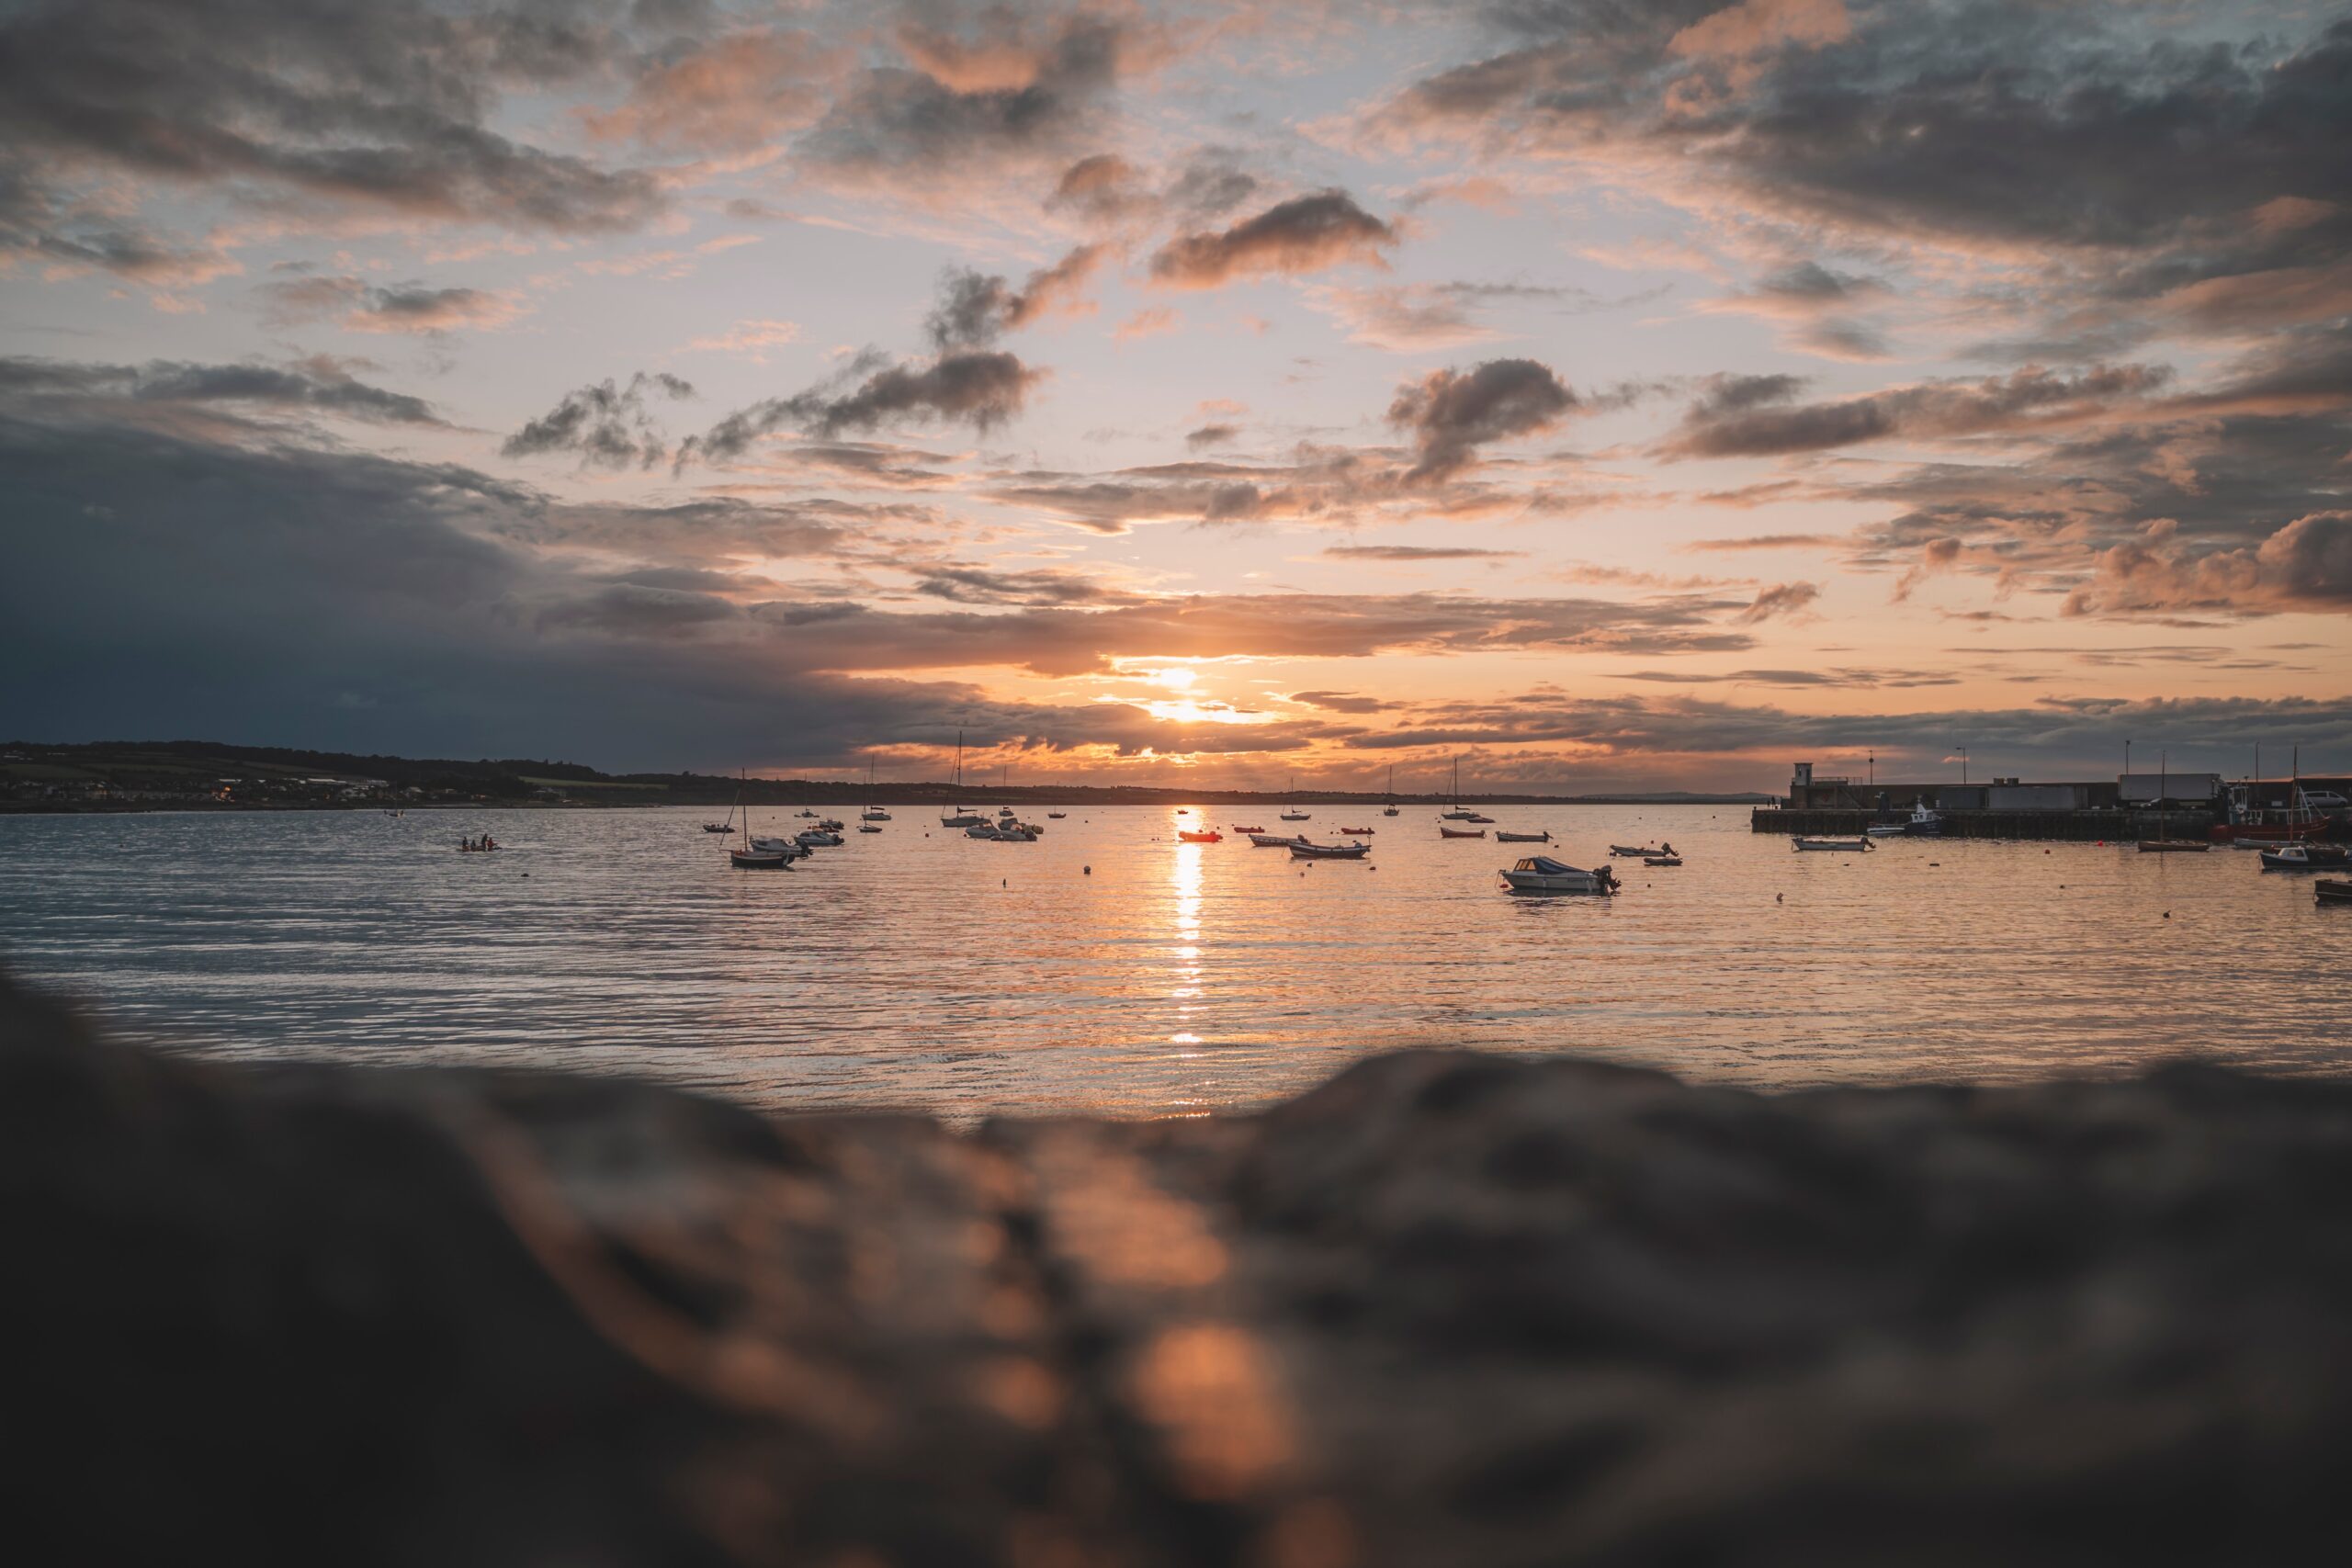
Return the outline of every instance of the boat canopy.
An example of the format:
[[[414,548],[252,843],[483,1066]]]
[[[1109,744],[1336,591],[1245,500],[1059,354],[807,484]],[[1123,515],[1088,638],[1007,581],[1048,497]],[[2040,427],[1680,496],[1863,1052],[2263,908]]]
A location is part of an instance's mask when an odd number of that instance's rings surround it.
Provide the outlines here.
[[[1517,869],[1534,872],[1549,875],[1573,874],[1580,868],[1572,867],[1545,856],[1532,856],[1522,861]]]

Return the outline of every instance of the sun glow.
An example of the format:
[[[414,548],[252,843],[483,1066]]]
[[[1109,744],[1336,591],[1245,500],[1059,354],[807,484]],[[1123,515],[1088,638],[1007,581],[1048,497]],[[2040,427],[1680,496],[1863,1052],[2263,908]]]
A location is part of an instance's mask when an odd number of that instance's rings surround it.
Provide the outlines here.
[[[1143,678],[1176,692],[1189,692],[1196,683],[1199,678],[1199,671],[1186,666],[1170,666],[1150,671]]]

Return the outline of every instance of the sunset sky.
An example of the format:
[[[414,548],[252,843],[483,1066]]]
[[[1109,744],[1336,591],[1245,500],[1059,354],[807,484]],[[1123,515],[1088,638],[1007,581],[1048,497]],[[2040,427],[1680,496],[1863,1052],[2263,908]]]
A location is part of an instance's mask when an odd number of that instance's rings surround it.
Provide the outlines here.
[[[1482,788],[1776,787],[1793,760],[1902,777],[1983,776],[2112,777],[2126,739],[2177,768],[2352,764],[2352,12],[2309,5],[1501,0],[1495,4],[430,3],[426,0],[0,1],[0,736],[53,740],[184,737],[423,755],[556,756],[607,768],[939,775],[960,731],[988,775],[1101,782],[1434,786],[1453,756]]]

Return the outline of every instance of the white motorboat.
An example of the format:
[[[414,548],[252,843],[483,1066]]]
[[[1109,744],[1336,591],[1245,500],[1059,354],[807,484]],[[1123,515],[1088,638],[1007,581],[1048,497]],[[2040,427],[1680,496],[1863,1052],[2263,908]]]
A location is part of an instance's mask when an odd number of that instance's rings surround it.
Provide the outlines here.
[[[769,836],[752,836],[748,840],[750,849],[763,853],[782,853],[789,859],[804,858],[812,852],[792,839]]]
[[[1001,829],[994,824],[976,818],[966,829],[966,837],[978,840],[994,840],[999,836]]]
[[[992,835],[997,841],[1035,842],[1039,835],[1038,829],[1015,820],[1000,826]]]
[[[795,836],[795,841],[805,848],[822,847],[838,847],[844,841],[840,833],[821,827],[802,831]]]
[[[1612,871],[1605,865],[1596,869],[1577,868],[1540,854],[1523,859],[1498,874],[1512,891],[1519,892],[1604,896],[1616,892],[1619,886]]]
[[[1288,844],[1293,859],[1361,860],[1366,857],[1371,847],[1368,843],[1322,844],[1310,841],[1302,837]]]
[[[1865,852],[1873,848],[1868,837],[1839,839],[1814,838],[1801,838],[1792,839],[1792,850],[1800,852]]]
[[[1552,836],[1547,829],[1535,833],[1519,833],[1498,830],[1493,837],[1499,842],[1531,842],[1548,843],[1552,841]]]

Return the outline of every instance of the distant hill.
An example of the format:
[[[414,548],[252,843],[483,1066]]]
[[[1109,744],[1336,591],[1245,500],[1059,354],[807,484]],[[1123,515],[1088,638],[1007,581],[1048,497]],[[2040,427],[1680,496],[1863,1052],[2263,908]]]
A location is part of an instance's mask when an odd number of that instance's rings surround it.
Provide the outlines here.
[[[1374,792],[1274,792],[1098,785],[970,786],[959,792],[940,782],[865,784],[860,781],[752,778],[745,786],[733,778],[688,773],[611,775],[575,762],[529,759],[414,759],[192,740],[58,744],[21,741],[0,744],[0,810],[365,807],[398,804],[554,804],[605,806],[722,806],[735,799],[740,786],[758,805],[925,804],[973,800],[1081,805],[1244,804],[1303,800],[1376,806],[1387,797]],[[1473,804],[1666,804],[1744,806],[1778,803],[1772,794],[1666,791],[1585,795],[1491,793],[1464,795]],[[1436,805],[1442,796],[1403,795],[1400,804]]]

